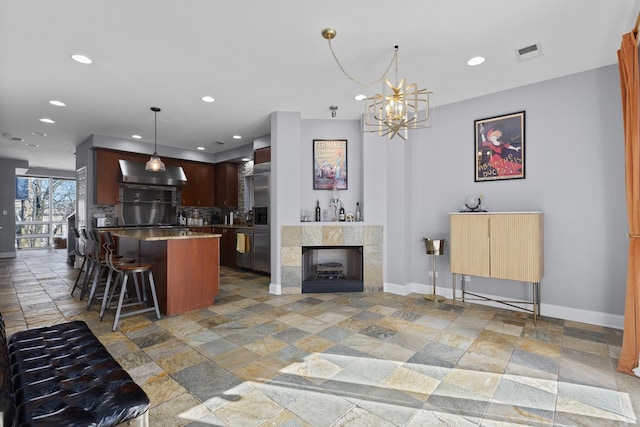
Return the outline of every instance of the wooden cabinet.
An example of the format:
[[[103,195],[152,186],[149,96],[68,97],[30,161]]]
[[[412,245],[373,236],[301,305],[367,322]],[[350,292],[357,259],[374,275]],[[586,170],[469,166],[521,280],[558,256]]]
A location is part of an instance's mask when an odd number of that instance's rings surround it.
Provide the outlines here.
[[[238,166],[236,163],[226,162],[225,163],[216,164],[215,185],[215,206],[220,208],[229,207],[238,207]]]
[[[529,282],[540,282],[543,275],[543,213],[506,213],[484,214],[473,213],[467,214],[462,213],[450,215],[450,256],[451,272],[460,274]]]
[[[231,267],[236,267],[236,231],[234,228],[226,227],[213,227],[213,234],[221,234],[220,243],[220,265]]]
[[[539,212],[529,212],[525,213],[462,213],[450,215],[450,267],[454,277],[454,304],[455,302],[455,274],[529,282],[533,283],[533,294],[532,301],[493,301],[505,303],[514,303],[533,304],[533,310],[524,310],[534,312],[534,323],[539,310],[539,284],[544,274],[543,247],[543,214]],[[462,285],[462,298],[464,302],[466,292],[463,278]],[[470,294],[486,300],[492,299],[474,294]]]
[[[95,149],[95,203],[101,205],[113,205],[118,203],[120,176],[120,167],[118,161],[120,159],[135,161],[145,163],[149,160],[149,155],[143,154],[101,149]],[[183,161],[171,158],[163,158],[163,162],[168,166],[182,166],[187,178],[187,184],[182,187],[182,205],[191,206],[214,207],[216,203],[215,193],[216,165],[191,161]],[[236,202],[237,206],[237,175],[236,177]]]
[[[254,150],[254,164],[259,164],[263,163],[270,162],[271,158],[271,147],[265,147],[260,149]]]
[[[99,149],[95,149],[95,203],[99,205],[114,205],[118,202],[120,175],[119,159],[130,160],[144,162],[148,161],[148,156],[143,154]]]
[[[212,227],[210,226],[190,226],[189,225],[188,230],[192,232],[207,233],[211,233],[212,231]]]
[[[181,165],[187,178],[187,184],[182,187],[182,206],[191,206],[214,207],[216,202],[215,195],[216,167],[212,164],[188,161],[181,162]]]

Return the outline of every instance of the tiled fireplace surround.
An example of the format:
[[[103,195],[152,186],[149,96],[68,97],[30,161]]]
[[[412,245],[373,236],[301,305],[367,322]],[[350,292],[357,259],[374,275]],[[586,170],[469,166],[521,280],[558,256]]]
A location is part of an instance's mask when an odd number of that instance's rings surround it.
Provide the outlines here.
[[[383,227],[379,225],[365,225],[361,223],[349,223],[338,225],[315,225],[285,226],[281,227],[281,294],[298,294],[302,292],[302,247],[307,246],[319,247],[324,246],[363,246],[363,272],[364,292],[372,292],[383,291]]]

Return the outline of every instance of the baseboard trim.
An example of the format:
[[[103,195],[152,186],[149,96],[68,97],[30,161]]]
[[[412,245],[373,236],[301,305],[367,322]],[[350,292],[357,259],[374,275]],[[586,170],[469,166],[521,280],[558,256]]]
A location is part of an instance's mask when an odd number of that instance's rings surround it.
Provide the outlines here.
[[[16,256],[17,256],[15,251],[11,252],[0,252],[0,258],[16,258]]]
[[[270,283],[269,288],[269,293],[272,294],[277,295],[281,295],[281,285]]]
[[[567,307],[551,304],[541,303],[540,308],[541,315],[566,320],[585,323],[623,330],[624,316],[620,315]],[[430,295],[433,291],[432,285],[416,283],[411,283],[403,286],[389,283],[384,283],[384,292],[405,296],[411,293]],[[493,307],[517,311],[516,309],[491,301],[476,300],[472,302]],[[452,289],[449,287],[443,287],[437,286],[436,291],[437,295],[441,295],[447,298],[452,298]],[[496,296],[474,292],[480,295],[494,299],[501,299],[505,297]]]

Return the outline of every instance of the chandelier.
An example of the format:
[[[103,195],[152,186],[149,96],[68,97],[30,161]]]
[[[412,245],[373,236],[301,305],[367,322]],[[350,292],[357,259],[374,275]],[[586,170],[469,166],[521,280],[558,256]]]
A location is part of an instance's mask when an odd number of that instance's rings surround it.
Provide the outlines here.
[[[388,136],[389,140],[397,135],[406,141],[408,134],[408,130],[426,128],[431,127],[430,116],[430,98],[434,93],[425,89],[419,89],[416,83],[407,83],[405,78],[398,80],[398,46],[394,46],[394,54],[389,64],[380,78],[370,83],[362,83],[350,75],[344,68],[334,52],[331,41],[336,37],[337,33],[335,29],[327,28],[322,31],[322,36],[327,40],[332,54],[339,68],[347,78],[362,86],[371,86],[383,81],[382,92],[365,99],[365,110],[362,122],[362,130],[366,132],[377,132],[381,136]],[[387,77],[389,71],[395,64],[395,85]]]
[[[150,159],[145,166],[145,170],[158,172],[162,172],[166,171],[165,165],[160,158],[157,153],[157,113],[161,111],[161,109],[157,107],[153,107],[149,108],[154,112],[154,152]]]

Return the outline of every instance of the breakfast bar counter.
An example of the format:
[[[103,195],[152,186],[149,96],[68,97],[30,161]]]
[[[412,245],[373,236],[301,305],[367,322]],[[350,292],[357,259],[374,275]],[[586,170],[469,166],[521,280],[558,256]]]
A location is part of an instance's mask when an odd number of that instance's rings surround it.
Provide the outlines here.
[[[175,315],[213,305],[215,296],[219,293],[219,242],[220,234],[191,232],[185,229],[172,229],[151,228],[134,230],[122,229],[112,231],[113,235],[118,237],[118,253],[128,258],[134,258],[141,262],[153,264],[153,272],[160,310],[167,315]]]

